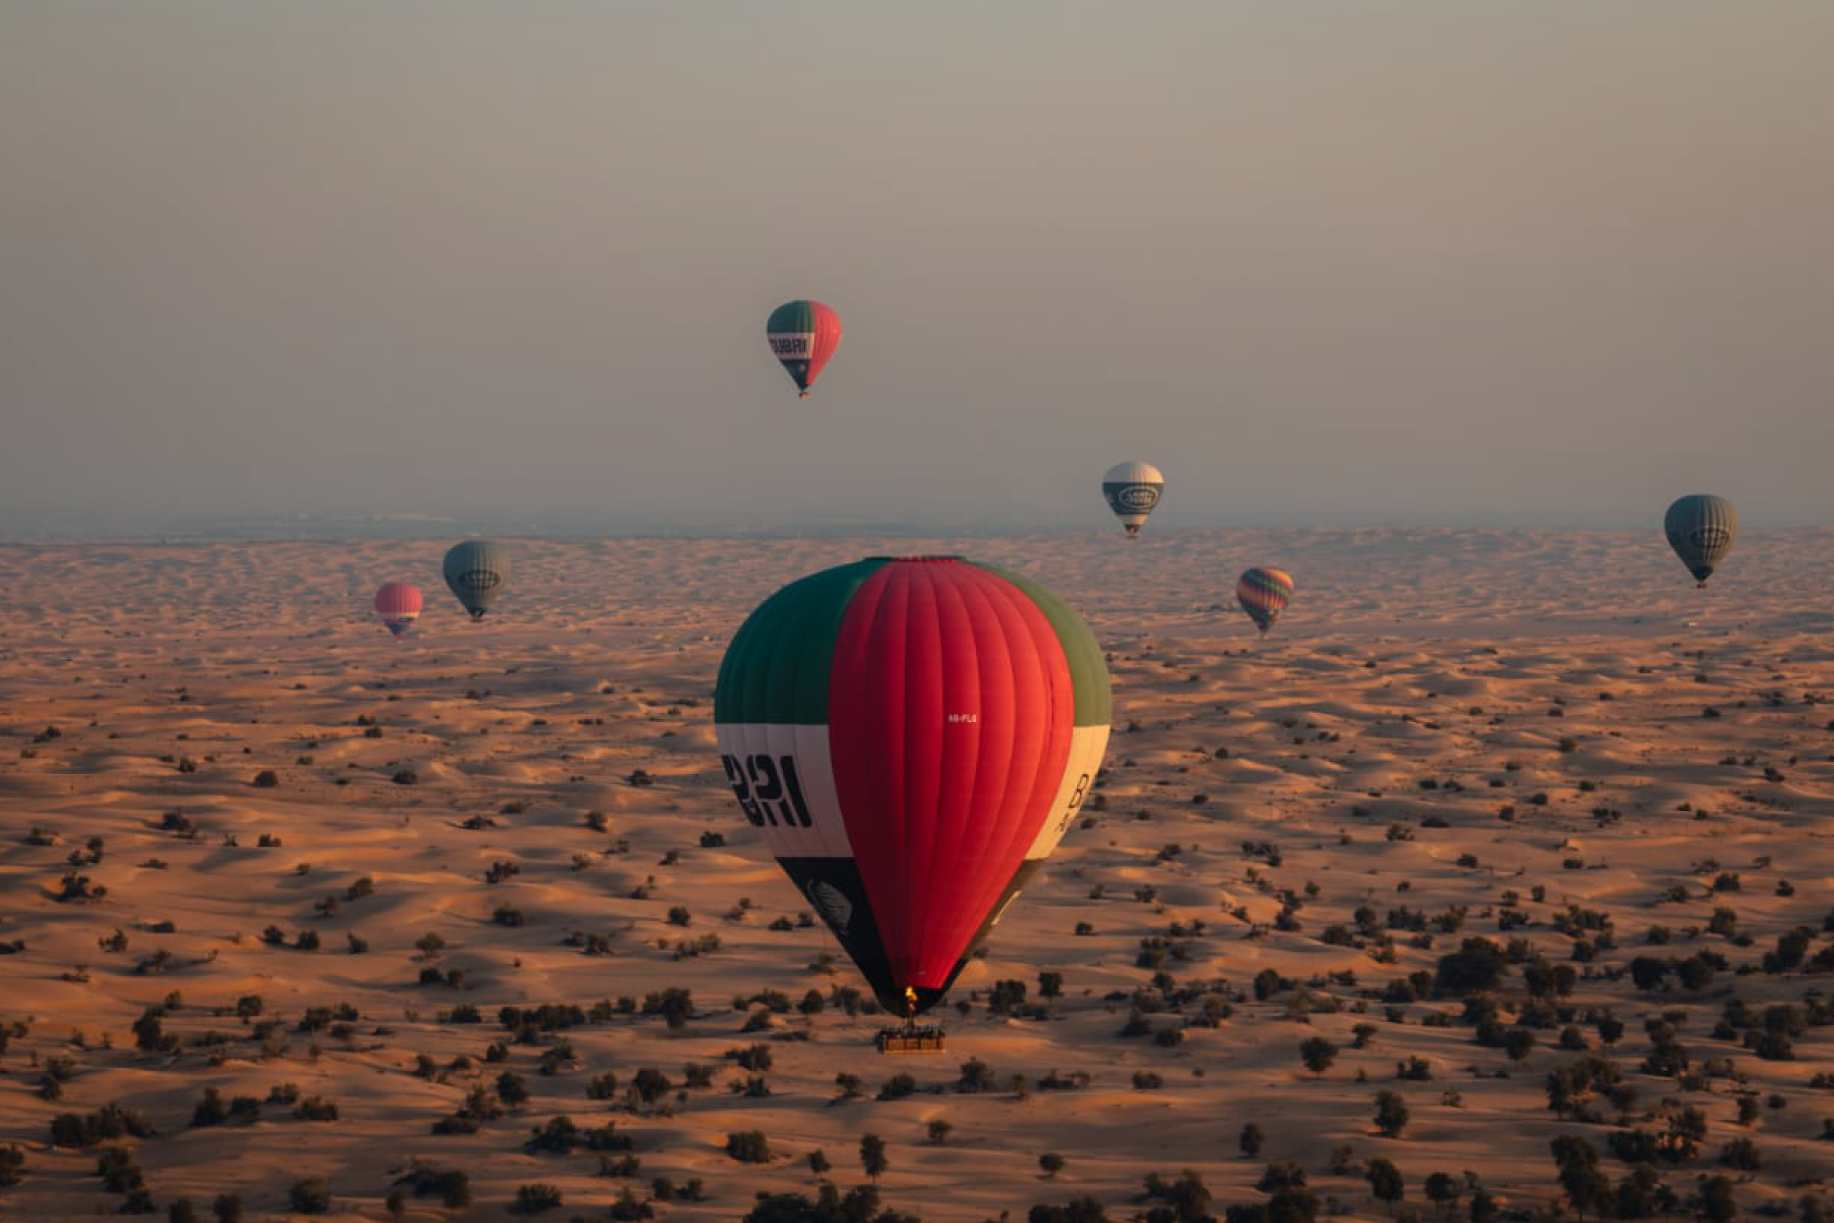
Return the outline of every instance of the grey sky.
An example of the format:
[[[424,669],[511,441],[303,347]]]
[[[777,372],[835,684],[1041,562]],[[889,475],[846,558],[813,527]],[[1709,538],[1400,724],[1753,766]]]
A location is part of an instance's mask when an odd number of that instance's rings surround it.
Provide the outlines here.
[[[1834,4],[1663,0],[796,2],[142,3],[0,0],[0,510],[434,513],[471,519],[563,513],[628,522],[809,516],[920,523],[1100,523],[1100,471],[1135,456],[1167,471],[1161,523],[1655,521],[1672,495],[1716,490],[1738,503],[1748,526],[1834,521]],[[799,403],[761,336],[768,309],[798,295],[834,305],[847,336],[811,400]]]

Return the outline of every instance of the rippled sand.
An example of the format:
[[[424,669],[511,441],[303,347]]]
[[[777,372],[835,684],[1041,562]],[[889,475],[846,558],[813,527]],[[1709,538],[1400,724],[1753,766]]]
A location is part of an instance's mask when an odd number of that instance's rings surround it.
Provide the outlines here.
[[[1628,1122],[1659,1130],[1667,1102],[1702,1108],[1710,1128],[1697,1161],[1662,1172],[1684,1196],[1731,1138],[1752,1137],[1764,1163],[1736,1192],[1745,1210],[1825,1191],[1834,1095],[1809,1081],[1834,1069],[1834,1027],[1808,1027],[1788,1060],[1767,1060],[1713,1030],[1728,999],[1801,1005],[1831,974],[1757,970],[1787,930],[1811,928],[1810,958],[1834,941],[1834,709],[1834,531],[1754,532],[1703,592],[1651,533],[1429,531],[1153,533],[935,540],[515,542],[516,582],[485,623],[469,624],[438,581],[443,542],[0,547],[0,947],[0,1023],[24,1024],[0,1059],[0,1139],[24,1150],[25,1181],[0,1193],[6,1218],[77,1218],[122,1204],[94,1175],[98,1151],[48,1147],[52,1117],[120,1102],[160,1131],[129,1141],[157,1203],[241,1192],[253,1217],[282,1212],[294,1180],[324,1175],[340,1218],[384,1218],[383,1195],[414,1157],[470,1171],[476,1219],[506,1217],[519,1185],[558,1185],[563,1218],[700,1178],[706,1199],[654,1203],[668,1220],[738,1220],[759,1190],[812,1192],[807,1154],[820,1147],[842,1187],[860,1183],[859,1134],[887,1141],[884,1203],[927,1219],[977,1221],[1086,1193],[1131,1218],[1146,1174],[1196,1170],[1222,1206],[1252,1200],[1265,1163],[1291,1159],[1350,1217],[1387,1218],[1360,1175],[1332,1173],[1333,1148],[1394,1160],[1418,1209],[1428,1173],[1472,1171],[1511,1207],[1552,1201],[1551,1137],[1584,1134],[1614,1180],[1626,1171],[1605,1145],[1620,1110],[1605,1105],[1595,1123],[1559,1119],[1545,1107],[1546,1073],[1579,1057],[1545,1027],[1523,1061],[1475,1042],[1458,997],[1391,1003],[1383,993],[1473,936],[1519,940],[1580,975],[1567,1005],[1588,1046],[1601,1047],[1586,1011],[1609,1006],[1626,1027],[1611,1056],[1637,1090]],[[790,1011],[747,1033],[748,999],[858,985],[735,810],[712,747],[711,686],[726,639],[750,608],[784,582],[827,565],[883,552],[959,552],[1039,577],[1081,609],[1112,653],[1117,725],[1096,803],[955,987],[946,1054],[889,1058],[872,1051],[878,1016]],[[630,1135],[641,1168],[633,1178],[599,1176],[599,1153],[526,1153],[529,1130],[560,1114]],[[265,1098],[281,1082],[336,1103],[337,1121],[304,1121],[271,1102],[255,1124],[189,1128],[203,1089]],[[1263,640],[1232,602],[1235,574],[1253,563],[1287,568],[1298,587],[1288,616]],[[1635,956],[1686,958],[1704,947],[1728,961],[1702,991],[1642,992],[1623,970]],[[1644,1018],[1673,1012],[1696,1067],[1725,1059],[1702,1084],[1643,1074]],[[506,1068],[525,1077],[529,1101],[467,1136],[429,1131]],[[497,1023],[499,1007],[606,1001],[611,1016],[520,1044]],[[428,593],[419,632],[397,644],[367,614],[373,587],[399,577]],[[684,1086],[687,1063],[712,1067],[711,1084],[635,1109],[621,1092],[645,1066]],[[1041,970],[1063,975],[1044,1017],[990,1015],[990,986],[1020,980],[1036,1005]],[[617,1005],[670,987],[691,989],[696,1012],[680,1032]],[[1118,1035],[1157,971],[1191,996]],[[769,1044],[768,1097],[739,1094],[749,1076],[726,1052]],[[1399,1091],[1412,1113],[1400,1138],[1374,1134],[1376,1091]],[[160,1025],[176,1050],[136,1051],[134,1022],[175,993]],[[1342,1049],[1321,1077],[1304,1070],[1297,1046],[1320,1034]],[[729,1159],[727,1133],[765,1133],[769,1165]],[[74,868],[105,896],[60,902],[68,856],[101,856]],[[986,1063],[997,1091],[952,1091],[969,1059]],[[345,1004],[361,1017],[302,1031],[308,1009]],[[1365,931],[1400,908],[1390,962]],[[898,1072],[920,1089],[897,1101],[870,1098]],[[868,1098],[835,1103],[840,1073],[859,1075]],[[1268,1134],[1255,1160],[1236,1147],[1248,1120]],[[619,1097],[589,1099],[587,1082],[609,1070]],[[1431,1079],[1397,1081],[1396,1063],[1423,1058]],[[1735,911],[1734,938],[1706,930],[1716,908]],[[1204,997],[1231,1000],[1232,1013],[1203,1027]],[[1519,969],[1498,990],[1508,1008],[1526,997]],[[1252,983],[1266,969],[1288,982],[1258,1001]],[[1592,959],[1556,926],[1587,923]],[[61,1100],[42,1099],[46,1069],[62,1073]],[[1763,1107],[1741,1126],[1737,1098],[1755,1092]],[[1085,1087],[1041,1091],[1052,1071]],[[441,1022],[469,1004],[483,1023]],[[409,1217],[448,1217],[424,1197]]]

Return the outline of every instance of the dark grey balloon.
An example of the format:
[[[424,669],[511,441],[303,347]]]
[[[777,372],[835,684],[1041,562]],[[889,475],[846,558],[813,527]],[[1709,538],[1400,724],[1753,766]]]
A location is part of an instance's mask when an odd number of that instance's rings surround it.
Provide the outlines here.
[[[453,546],[445,556],[443,570],[446,583],[474,620],[480,619],[507,584],[510,574],[508,553],[501,545],[485,540],[469,540]]]
[[[1723,497],[1707,494],[1690,494],[1677,499],[1665,514],[1664,529],[1669,543],[1702,587],[1737,539],[1738,523],[1735,507]]]

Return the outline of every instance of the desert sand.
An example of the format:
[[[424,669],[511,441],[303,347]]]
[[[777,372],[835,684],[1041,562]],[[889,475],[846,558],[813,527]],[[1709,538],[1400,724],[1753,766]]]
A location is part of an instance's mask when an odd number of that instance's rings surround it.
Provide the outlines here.
[[[437,576],[446,540],[0,546],[0,1026],[0,1145],[22,1153],[22,1179],[0,1191],[0,1217],[51,1220],[115,1214],[127,1198],[96,1175],[104,1151],[128,1147],[156,1207],[239,1193],[249,1218],[286,1217],[294,1183],[324,1177],[334,1219],[386,1219],[385,1195],[416,1161],[469,1174],[470,1207],[412,1197],[407,1218],[504,1219],[525,1185],[554,1185],[564,1202],[546,1218],[603,1217],[625,1193],[669,1220],[740,1220],[759,1191],[813,1193],[818,1148],[842,1188],[861,1184],[860,1135],[884,1138],[883,1204],[935,1223],[995,1219],[1089,1195],[1119,1221],[1149,1207],[1142,1178],[1196,1172],[1222,1209],[1255,1201],[1268,1163],[1296,1160],[1318,1198],[1346,1218],[1388,1219],[1360,1168],[1389,1158],[1422,1218],[1429,1173],[1467,1174],[1521,1218],[1561,1201],[1549,1141],[1579,1134],[1613,1183],[1628,1173],[1609,1136],[1704,1115],[1697,1155],[1657,1170],[1685,1203],[1702,1175],[1730,1175],[1739,1210],[1789,1209],[1834,1178],[1834,952],[1834,564],[1834,530],[1750,532],[1710,587],[1698,591],[1655,533],[1415,530],[1167,532],[1119,532],[995,539],[514,540],[515,583],[484,622],[469,624]],[[713,748],[711,689],[726,640],[754,605],[789,579],[867,554],[962,553],[1038,577],[1080,609],[1111,654],[1117,713],[1104,776],[1082,820],[955,986],[943,1054],[880,1056],[870,1042],[885,1018],[835,1005],[859,981],[735,808]],[[1440,960],[1470,937],[1522,942],[1493,993],[1503,1028],[1528,1027],[1532,1048],[1478,1044],[1462,990],[1431,989]],[[1298,596],[1266,639],[1233,604],[1236,573],[1257,563],[1292,572]],[[1597,1053],[1635,1090],[1551,1112],[1548,1077]],[[397,643],[368,612],[373,588],[398,577],[428,593],[418,631]],[[155,1133],[53,1145],[53,1119],[117,1104]],[[630,1150],[529,1151],[530,1132],[559,1116],[630,1139]],[[507,1070],[527,1092],[467,1134],[432,1131]],[[573,1027],[507,1031],[501,1008],[579,1007]],[[193,1126],[204,1091],[259,1100],[259,1115]],[[1567,996],[1530,1000],[1532,956],[1574,970]],[[1686,1075],[1646,1070],[1664,1016],[1687,1054]],[[1374,1099],[1396,1091],[1410,1118],[1394,1137],[1376,1132]],[[676,1030],[643,1001],[688,989],[693,1011]],[[1688,961],[1705,973],[1634,980],[1633,960]],[[728,1134],[764,1134],[769,1162],[736,1161]],[[1338,1047],[1322,1074],[1306,1070],[1298,1048],[1318,1036]],[[672,1085],[648,1105],[629,1092],[645,1067]],[[1736,1138],[1762,1153],[1756,1171],[1718,1162]],[[1000,981],[1027,987],[1016,1015],[989,1007]],[[1776,963],[1781,936],[1811,931],[1798,962]],[[955,1090],[977,1059],[992,1089]],[[1250,1121],[1266,1134],[1252,1159],[1237,1144]],[[1608,1009],[1624,1030],[1608,1045],[1594,1020]],[[1043,999],[1039,973],[1061,973],[1061,995]],[[874,1099],[900,1073],[916,1091]],[[1753,1017],[1721,1023],[1734,999]]]

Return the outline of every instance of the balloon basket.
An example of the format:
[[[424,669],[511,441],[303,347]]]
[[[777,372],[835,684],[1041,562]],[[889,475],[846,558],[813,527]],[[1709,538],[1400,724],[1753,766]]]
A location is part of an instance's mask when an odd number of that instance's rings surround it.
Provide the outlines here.
[[[945,1035],[940,1027],[907,1025],[903,1027],[882,1029],[875,1038],[876,1049],[882,1054],[899,1054],[941,1052],[946,1050]]]

